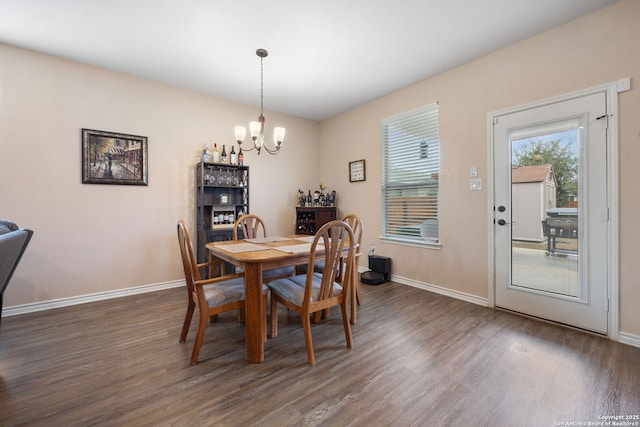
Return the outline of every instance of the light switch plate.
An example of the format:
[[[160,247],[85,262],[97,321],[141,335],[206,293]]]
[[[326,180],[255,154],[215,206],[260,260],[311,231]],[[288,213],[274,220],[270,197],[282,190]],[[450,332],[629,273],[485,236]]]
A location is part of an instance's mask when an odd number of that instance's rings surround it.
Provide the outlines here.
[[[470,177],[473,178],[478,176],[478,170],[477,166],[471,166],[470,171]]]
[[[480,178],[474,178],[470,179],[470,190],[474,191],[478,191],[482,190],[482,179]]]

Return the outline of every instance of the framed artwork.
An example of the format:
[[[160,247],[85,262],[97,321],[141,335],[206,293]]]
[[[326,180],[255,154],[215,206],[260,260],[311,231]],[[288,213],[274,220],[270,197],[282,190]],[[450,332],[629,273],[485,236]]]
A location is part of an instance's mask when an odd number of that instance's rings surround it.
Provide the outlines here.
[[[147,137],[87,129],[82,129],[82,183],[91,184],[148,185],[148,142]]]
[[[365,159],[349,162],[349,178],[350,182],[366,181],[366,174]]]

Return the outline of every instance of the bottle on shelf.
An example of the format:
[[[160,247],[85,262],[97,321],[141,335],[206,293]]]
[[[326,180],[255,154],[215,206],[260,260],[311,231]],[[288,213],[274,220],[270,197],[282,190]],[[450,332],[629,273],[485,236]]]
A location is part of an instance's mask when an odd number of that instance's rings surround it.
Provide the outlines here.
[[[244,156],[242,150],[240,146],[238,156],[238,163],[241,167],[243,164]]]
[[[233,144],[231,149],[230,156],[230,164],[232,165],[236,165],[238,164],[237,155],[235,151]]]
[[[213,163],[218,163],[220,162],[219,153],[217,146],[217,143],[214,143],[213,153],[213,157],[212,159]]]
[[[224,144],[223,147],[221,155],[221,163],[225,164],[229,162],[228,161],[226,150],[226,146]]]
[[[206,144],[203,149],[202,156],[202,162],[204,163],[208,163],[210,162],[210,158],[208,150]]]

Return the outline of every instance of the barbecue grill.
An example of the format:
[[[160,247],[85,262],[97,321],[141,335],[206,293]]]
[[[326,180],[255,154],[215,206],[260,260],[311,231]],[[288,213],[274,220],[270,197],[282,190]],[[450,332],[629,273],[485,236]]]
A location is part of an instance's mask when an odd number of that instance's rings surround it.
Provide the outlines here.
[[[547,239],[547,250],[546,255],[554,255],[558,253],[572,254],[576,254],[578,250],[566,249],[558,249],[556,246],[556,238],[567,239],[578,239],[578,212],[577,208],[553,208],[547,210],[547,216],[542,222],[543,231],[544,235]]]

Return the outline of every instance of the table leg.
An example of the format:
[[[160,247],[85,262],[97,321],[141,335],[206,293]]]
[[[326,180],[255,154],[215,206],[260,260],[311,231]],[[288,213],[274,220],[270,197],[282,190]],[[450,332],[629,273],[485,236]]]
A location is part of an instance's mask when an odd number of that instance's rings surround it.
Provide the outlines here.
[[[245,319],[246,349],[246,358],[249,363],[261,363],[264,359],[264,344],[265,312],[266,309],[262,292],[262,266],[258,263],[250,263],[245,266]]]

